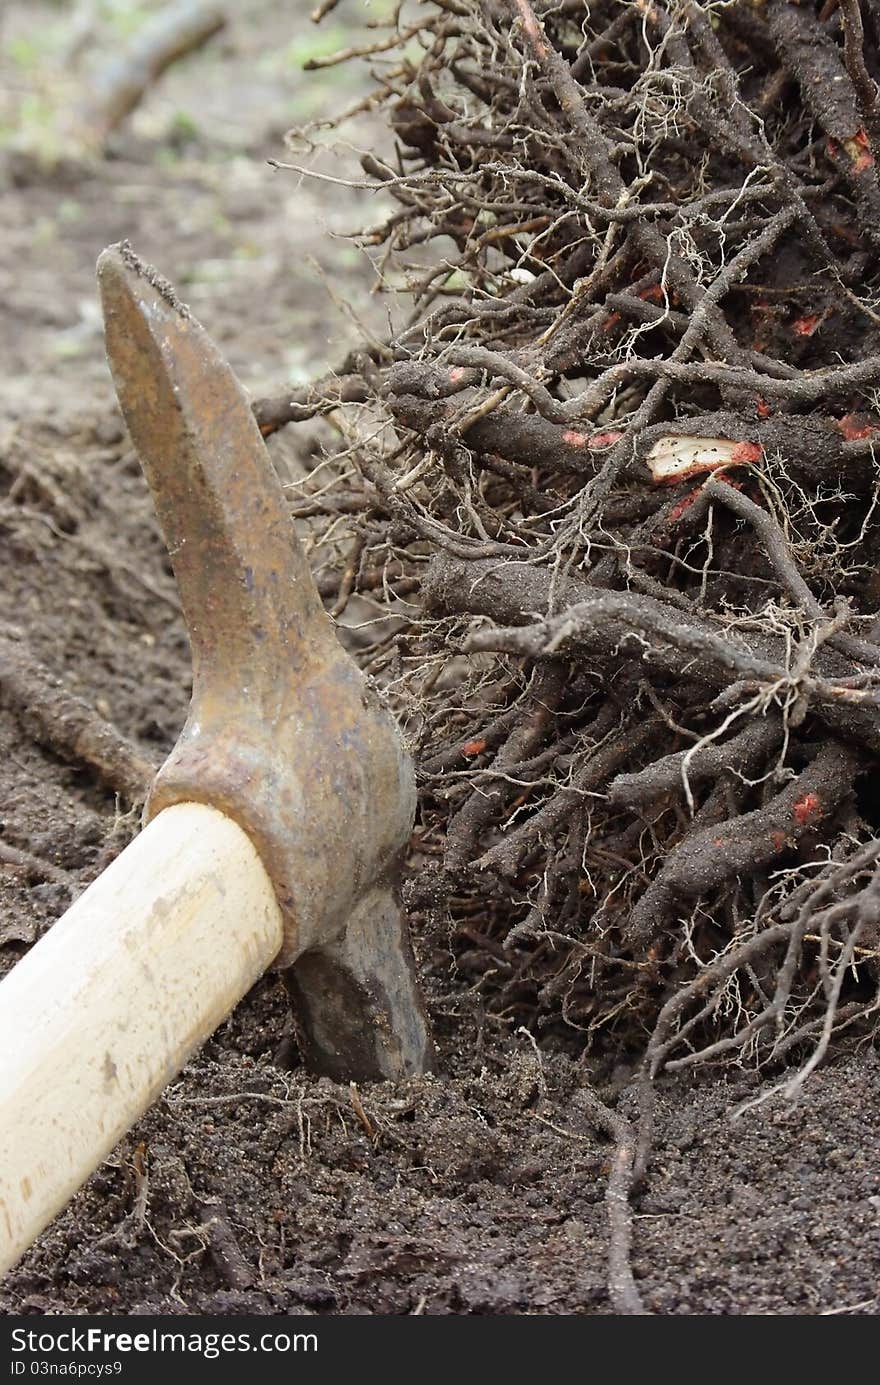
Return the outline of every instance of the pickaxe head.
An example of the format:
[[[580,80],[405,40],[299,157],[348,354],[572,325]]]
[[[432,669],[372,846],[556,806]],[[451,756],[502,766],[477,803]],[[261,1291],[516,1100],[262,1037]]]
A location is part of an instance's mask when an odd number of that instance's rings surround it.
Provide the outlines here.
[[[411,830],[415,801],[412,767],[394,722],[375,689],[342,648],[323,608],[268,455],[244,392],[211,340],[163,279],[123,244],[104,251],[98,263],[109,360],[123,413],[152,492],[176,576],[192,647],[194,684],[190,714],[176,746],[156,779],[146,810],[149,818],[172,804],[194,800],[220,809],[248,832],[272,880],[285,922],[285,943],[276,965],[285,969],[305,1060],[313,1069],[338,1078],[395,1077],[424,1070],[431,1064],[431,1048],[406,929],[395,890],[400,857]]]

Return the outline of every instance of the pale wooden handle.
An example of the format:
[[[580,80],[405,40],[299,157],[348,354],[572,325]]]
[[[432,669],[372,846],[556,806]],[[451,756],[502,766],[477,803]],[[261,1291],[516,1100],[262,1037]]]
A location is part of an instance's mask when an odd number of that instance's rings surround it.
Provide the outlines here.
[[[10,1267],[275,958],[282,944],[282,923],[272,886],[252,844],[240,828],[222,813],[203,805],[181,804],[162,811],[0,984],[0,1272]]]

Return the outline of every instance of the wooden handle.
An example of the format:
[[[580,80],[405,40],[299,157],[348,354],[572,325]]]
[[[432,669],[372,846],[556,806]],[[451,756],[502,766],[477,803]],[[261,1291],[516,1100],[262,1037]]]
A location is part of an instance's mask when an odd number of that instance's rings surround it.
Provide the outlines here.
[[[282,923],[271,883],[250,840],[230,818],[204,805],[180,804],[162,811],[0,984],[0,1272],[11,1266],[275,958],[282,944]]]

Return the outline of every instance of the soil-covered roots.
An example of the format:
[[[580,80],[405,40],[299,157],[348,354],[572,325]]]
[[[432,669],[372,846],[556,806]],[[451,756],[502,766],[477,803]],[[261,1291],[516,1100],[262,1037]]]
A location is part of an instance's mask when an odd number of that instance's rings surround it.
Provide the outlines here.
[[[701,1063],[819,1061],[835,1031],[862,1032],[877,1008],[877,755],[880,750],[880,642],[876,449],[880,442],[880,7],[875,0],[740,3],[496,0],[436,0],[398,18],[366,51],[395,136],[384,152],[363,152],[364,185],[390,199],[390,214],[360,241],[374,255],[378,289],[412,296],[408,321],[343,362],[336,376],[257,404],[263,432],[322,413],[337,430],[313,474],[292,492],[293,511],[308,521],[322,585],[336,615],[362,629],[363,657],[410,729],[422,786],[407,902],[429,937],[446,940],[491,1020],[598,1052],[648,1053],[646,1073]],[[306,173],[314,131],[291,133],[291,167]],[[638,1179],[638,1158],[620,1132],[619,1185]],[[636,1312],[631,1286],[620,1280],[619,1302]]]

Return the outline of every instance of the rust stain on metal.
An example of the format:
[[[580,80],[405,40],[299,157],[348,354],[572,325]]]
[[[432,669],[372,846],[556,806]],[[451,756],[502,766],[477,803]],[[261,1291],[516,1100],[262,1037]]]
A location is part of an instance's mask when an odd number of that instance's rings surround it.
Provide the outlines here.
[[[415,805],[414,774],[393,719],[338,640],[323,607],[247,398],[224,358],[166,281],[124,245],[105,250],[98,263],[108,355],[119,400],[153,495],[173,566],[192,645],[194,691],[188,719],[175,748],[158,775],[146,809],[148,818],[173,803],[196,800],[223,810],[249,833],[271,877],[285,921],[285,943],[277,965],[295,968],[290,988],[301,997],[298,1018],[312,1067],[344,1077],[388,1077],[424,1070],[432,1058],[405,925],[394,891],[399,859],[411,831]],[[325,993],[331,977],[345,998],[344,1007]]]

